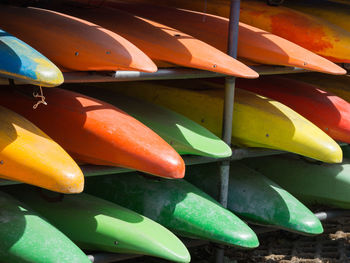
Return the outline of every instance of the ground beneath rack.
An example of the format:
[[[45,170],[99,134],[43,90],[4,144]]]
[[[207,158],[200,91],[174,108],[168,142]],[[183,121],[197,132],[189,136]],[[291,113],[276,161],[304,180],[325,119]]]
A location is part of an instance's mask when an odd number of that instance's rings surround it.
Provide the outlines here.
[[[350,262],[350,217],[346,218],[341,218],[323,223],[325,231],[324,234],[313,237],[302,236],[282,231],[271,232],[259,235],[260,247],[254,250],[248,251],[233,249],[227,249],[225,255],[225,262],[230,263],[308,263],[341,263]],[[192,262],[197,263],[206,263],[213,262],[215,255],[215,247],[211,245],[205,245],[200,247],[191,248]],[[146,257],[136,258],[123,262],[128,263],[142,262],[149,263],[168,262],[154,258]]]

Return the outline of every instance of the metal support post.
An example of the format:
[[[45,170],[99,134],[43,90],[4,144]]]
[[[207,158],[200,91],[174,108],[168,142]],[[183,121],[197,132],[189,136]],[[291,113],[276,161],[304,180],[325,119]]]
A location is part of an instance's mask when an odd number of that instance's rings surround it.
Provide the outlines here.
[[[229,145],[231,145],[232,129],[233,112],[234,100],[235,82],[235,78],[231,77],[226,78],[225,88],[224,111],[223,118],[222,137],[225,142]],[[231,0],[228,39],[228,54],[236,59],[237,55],[238,31],[239,25],[240,0]],[[220,166],[220,203],[225,207],[227,207],[228,188],[229,179],[230,161],[223,161]],[[216,251],[216,263],[222,263],[224,260],[224,247],[219,247]]]

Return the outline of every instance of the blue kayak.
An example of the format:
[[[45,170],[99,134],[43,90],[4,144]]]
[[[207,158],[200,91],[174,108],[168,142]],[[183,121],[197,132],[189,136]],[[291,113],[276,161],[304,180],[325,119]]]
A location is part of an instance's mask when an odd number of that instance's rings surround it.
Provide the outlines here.
[[[63,83],[63,76],[61,71],[48,59],[40,53],[22,41],[8,33],[0,29],[0,77],[19,80],[26,83],[38,85],[46,87],[57,86]]]

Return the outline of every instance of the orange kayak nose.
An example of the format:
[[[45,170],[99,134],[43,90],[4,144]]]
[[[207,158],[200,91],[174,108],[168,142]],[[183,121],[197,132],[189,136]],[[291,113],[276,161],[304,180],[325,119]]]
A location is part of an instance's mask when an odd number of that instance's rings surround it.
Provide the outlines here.
[[[70,153],[72,157],[81,162],[102,165],[118,166],[137,170],[162,177],[173,178],[180,178],[184,177],[185,166],[184,162],[178,153],[156,133],[123,111],[105,102],[74,92],[56,88],[44,89],[44,94],[48,105],[33,110],[32,106],[35,101],[30,93],[28,97],[23,89],[23,92],[4,90],[0,99],[0,104],[10,108],[16,112],[25,116],[34,123]],[[60,169],[65,172],[65,176],[69,177],[72,173],[68,172],[63,165]]]
[[[121,36],[102,27],[93,23],[54,11],[36,8],[25,8],[1,6],[0,11],[0,21],[2,29],[6,30],[36,49],[57,65],[67,70],[74,71],[103,71],[132,70],[148,72],[156,72],[157,68],[150,58],[132,43]],[[42,26],[44,21],[49,26]]]

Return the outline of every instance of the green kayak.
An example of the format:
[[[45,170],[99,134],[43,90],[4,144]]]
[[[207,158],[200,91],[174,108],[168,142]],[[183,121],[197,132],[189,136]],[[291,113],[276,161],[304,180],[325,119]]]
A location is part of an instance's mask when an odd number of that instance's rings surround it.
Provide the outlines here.
[[[91,263],[87,256],[70,240],[58,230],[44,219],[29,208],[5,193],[0,192],[0,261],[2,262],[17,263],[15,262],[24,263],[22,262],[31,263]]]
[[[318,204],[331,206],[339,208],[350,209],[350,161],[346,160],[341,164],[327,164],[305,160],[297,156],[284,156],[279,156],[254,158],[243,160],[246,164],[273,180],[295,196],[305,204]]]
[[[150,103],[143,100],[136,99],[118,94],[112,91],[86,86],[82,88],[74,88],[73,90],[107,102],[123,110],[153,130],[166,141],[180,154],[190,154],[218,158],[222,158],[231,156],[232,152],[230,147],[215,135],[205,128],[191,120],[175,112],[159,106]]]
[[[157,223],[130,210],[96,197],[87,194],[71,195],[62,195],[44,190],[40,192],[36,189],[32,187],[22,186],[16,186],[11,189],[11,193],[44,216],[54,225],[80,246],[81,248],[91,250],[99,250],[111,252],[151,255],[172,261],[185,263],[190,261],[190,255],[186,247],[175,235],[165,228]]]
[[[255,234],[246,224],[233,214],[224,208],[212,198],[189,183],[183,180],[164,180],[160,178],[153,178],[145,177],[139,173],[130,173],[126,174],[120,174],[113,176],[107,176],[91,177],[86,179],[86,191],[105,199],[119,204],[129,208],[154,220],[182,236],[193,238],[198,238],[243,248],[254,248],[258,246],[258,240]]]
[[[277,228],[308,235],[319,234],[324,231],[320,222],[311,211],[290,194],[279,186],[267,178],[242,164],[237,162],[232,162],[230,170],[229,192],[227,208],[247,221],[254,224],[276,227]],[[218,187],[220,183],[218,173],[219,175],[218,164],[212,164],[187,166],[186,179],[216,199],[219,194]]]

